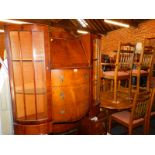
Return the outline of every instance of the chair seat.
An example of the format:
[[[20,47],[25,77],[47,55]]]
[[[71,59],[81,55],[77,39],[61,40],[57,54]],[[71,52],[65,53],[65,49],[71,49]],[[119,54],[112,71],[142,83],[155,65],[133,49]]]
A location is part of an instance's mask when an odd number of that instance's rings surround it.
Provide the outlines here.
[[[132,72],[132,76],[136,76],[138,74],[138,70],[137,69],[133,69]],[[140,74],[143,75],[147,75],[148,73],[148,71],[142,70],[140,70]]]
[[[111,116],[114,120],[117,119],[118,121],[123,123],[124,124],[128,125],[129,123],[129,121],[131,113],[128,111],[120,111],[122,112],[118,112],[111,115]],[[145,120],[142,118],[138,119],[133,121],[133,125],[135,125],[143,122]]]
[[[124,79],[129,78],[130,75],[129,72],[122,71],[118,71],[118,79]],[[103,78],[112,79],[114,79],[115,71],[105,71],[107,72],[103,72]]]
[[[155,116],[155,111],[152,111],[151,114],[151,116]]]

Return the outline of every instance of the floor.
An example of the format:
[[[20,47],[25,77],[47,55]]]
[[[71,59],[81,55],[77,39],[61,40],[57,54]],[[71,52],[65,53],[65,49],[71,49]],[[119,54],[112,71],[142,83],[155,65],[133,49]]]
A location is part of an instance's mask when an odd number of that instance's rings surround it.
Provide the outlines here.
[[[111,135],[126,135],[127,133],[127,129],[124,127],[117,124],[115,124],[111,131]],[[150,135],[155,135],[155,118],[153,118],[151,119],[150,128]],[[135,128],[133,132],[134,135],[143,135],[143,126],[137,128]]]

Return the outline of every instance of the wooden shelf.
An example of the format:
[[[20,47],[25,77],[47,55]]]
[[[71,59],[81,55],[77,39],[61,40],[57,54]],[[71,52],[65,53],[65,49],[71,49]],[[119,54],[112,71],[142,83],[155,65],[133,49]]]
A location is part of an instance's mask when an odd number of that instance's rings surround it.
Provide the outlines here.
[[[33,114],[21,117],[20,117],[15,121],[22,124],[23,122],[23,124],[27,124],[35,122],[43,122],[47,121],[48,118],[46,113],[46,116],[45,113],[36,113],[38,114]]]
[[[46,60],[34,60],[30,59],[32,60],[28,59],[12,59],[12,61],[19,61],[32,62],[32,61],[37,62],[44,62]]]
[[[15,92],[18,94],[34,94],[35,92],[35,90],[33,88],[25,89],[24,92],[22,88],[17,88]],[[36,94],[45,94],[46,93],[46,89],[42,88],[37,88],[36,90]]]

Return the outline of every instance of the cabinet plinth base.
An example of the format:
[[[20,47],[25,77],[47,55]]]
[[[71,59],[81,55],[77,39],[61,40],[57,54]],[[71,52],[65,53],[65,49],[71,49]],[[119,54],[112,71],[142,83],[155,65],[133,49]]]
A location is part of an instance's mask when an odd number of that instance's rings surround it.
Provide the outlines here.
[[[14,123],[14,134],[19,135],[36,135],[43,134],[47,134],[51,132],[52,132],[52,128],[51,123],[48,122],[46,123],[34,125],[25,125],[21,124],[23,125],[16,123]]]

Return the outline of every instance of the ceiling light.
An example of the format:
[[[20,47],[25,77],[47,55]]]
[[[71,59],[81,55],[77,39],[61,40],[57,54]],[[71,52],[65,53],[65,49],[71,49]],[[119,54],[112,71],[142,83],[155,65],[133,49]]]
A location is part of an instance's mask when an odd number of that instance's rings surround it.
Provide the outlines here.
[[[78,33],[84,34],[88,34],[90,32],[82,30],[77,30]]]
[[[0,33],[4,33],[4,30],[0,29]]]
[[[83,19],[77,19],[77,20],[81,25],[83,27],[87,27],[88,25],[88,23]]]
[[[29,22],[26,22],[15,20],[4,19],[0,19],[1,22],[3,22],[15,24],[25,24]]]
[[[115,25],[128,28],[130,27],[130,25],[119,22],[114,21],[105,19],[104,22]]]

